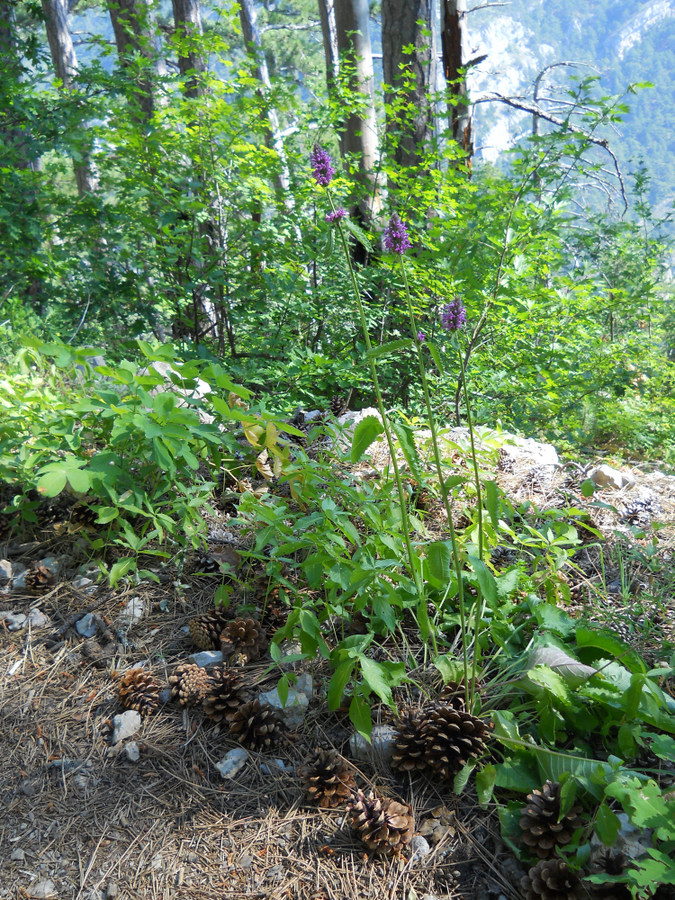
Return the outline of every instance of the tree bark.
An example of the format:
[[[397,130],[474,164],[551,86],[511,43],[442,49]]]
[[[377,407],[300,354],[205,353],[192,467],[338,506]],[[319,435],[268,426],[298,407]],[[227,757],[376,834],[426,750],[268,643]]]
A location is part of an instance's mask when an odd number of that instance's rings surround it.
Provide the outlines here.
[[[199,0],[172,0],[175,26],[181,42],[178,60],[180,75],[185,79],[184,96],[195,98],[203,95],[205,89],[202,76],[205,70],[204,60],[201,54],[200,39],[203,33],[200,4]]]
[[[150,14],[150,0],[106,0],[114,34],[121,66],[129,73],[138,72],[137,64],[134,64],[134,56],[142,61],[142,70],[134,77],[135,85],[133,92],[132,114],[136,120],[147,124],[154,112],[153,84],[152,73],[154,50]]]
[[[21,82],[24,70],[17,43],[15,15],[15,3],[11,0],[0,0],[0,55],[4,76],[0,92],[4,100],[0,105],[0,134],[7,149],[11,148],[12,156],[11,164],[18,169],[39,170],[39,158],[30,152],[31,136],[24,126],[24,122],[10,116],[12,86]]]
[[[333,91],[339,77],[339,54],[334,0],[318,0],[326,67],[326,75],[329,92]]]
[[[396,162],[403,166],[418,166],[432,132],[433,122],[429,91],[435,86],[436,50],[431,17],[432,0],[382,0],[382,13],[383,72],[385,84],[385,101],[387,105],[387,135],[394,142]]]
[[[74,88],[74,81],[78,70],[77,59],[68,23],[68,12],[66,0],[42,0],[42,4],[49,46],[56,76],[61,81],[63,90],[69,91]],[[85,196],[97,188],[97,178],[88,153],[83,152],[79,161],[73,160],[73,167],[79,196]]]
[[[466,64],[464,49],[465,36],[466,0],[442,0],[441,13],[441,27],[442,53],[444,72],[451,98],[448,111],[453,138],[467,155],[469,164],[473,154],[472,117],[470,108],[464,99],[467,94],[467,86],[463,70]]]
[[[374,80],[371,44],[369,30],[369,13],[368,0],[339,0],[334,7],[338,50],[341,58],[345,60],[351,72],[350,89],[359,95],[358,109],[353,105],[346,118],[340,138],[340,148],[343,158],[355,157],[357,165],[356,179],[362,187],[362,196],[359,200],[357,212],[363,224],[369,226],[381,209],[380,191],[376,171],[379,160],[379,148],[374,101]]]

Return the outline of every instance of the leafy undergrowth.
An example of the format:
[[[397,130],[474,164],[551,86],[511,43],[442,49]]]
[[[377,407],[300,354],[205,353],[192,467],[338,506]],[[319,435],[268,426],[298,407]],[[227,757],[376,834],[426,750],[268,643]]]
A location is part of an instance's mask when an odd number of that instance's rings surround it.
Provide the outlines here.
[[[213,362],[176,360],[170,349],[138,344],[146,363],[169,363],[168,376],[132,362],[90,370],[84,354],[59,345],[35,346],[0,384],[0,476],[5,485],[0,537],[19,549],[37,537],[53,542],[64,562],[60,578],[94,566],[115,592],[170,584],[170,600],[159,610],[165,614],[179,599],[184,617],[202,571],[205,599],[189,608],[224,607],[228,615],[261,620],[272,643],[258,676],[275,681],[283,698],[302,671],[315,674],[313,701],[321,726],[300,728],[294,742],[308,753],[323,741],[347,754],[349,730],[368,738],[373,722],[390,724],[397,741],[398,772],[387,775],[387,792],[410,802],[431,785],[463,810],[499,817],[502,837],[529,876],[528,888],[512,883],[512,896],[534,888],[540,859],[552,857],[580,896],[595,880],[624,885],[600,896],[664,897],[675,879],[671,860],[675,844],[672,582],[662,533],[656,527],[625,529],[619,541],[597,524],[613,512],[580,485],[565,482],[562,505],[536,503],[507,496],[495,477],[500,437],[487,438],[479,451],[481,509],[463,443],[445,438],[443,464],[463,566],[460,590],[438,487],[424,462],[423,440],[405,419],[395,427],[406,477],[416,573],[409,572],[399,501],[386,465],[377,466],[379,426],[373,416],[341,436],[329,414],[310,428],[293,427],[268,411]],[[541,791],[554,792],[552,833],[565,837],[533,845],[524,838],[523,811]],[[36,542],[25,583],[35,594],[56,589],[49,569],[36,564]],[[640,839],[640,851],[613,853],[630,824]],[[633,620],[639,606],[648,623],[642,628]],[[609,588],[618,573],[619,591]]]

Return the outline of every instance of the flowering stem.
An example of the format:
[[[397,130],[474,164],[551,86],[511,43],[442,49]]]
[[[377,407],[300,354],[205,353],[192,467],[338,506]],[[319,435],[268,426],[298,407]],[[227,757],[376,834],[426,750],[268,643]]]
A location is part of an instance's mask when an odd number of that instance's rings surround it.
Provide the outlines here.
[[[421,576],[419,562],[414,553],[411,538],[411,529],[407,509],[406,496],[404,491],[391,430],[385,410],[374,358],[371,353],[372,347],[368,330],[367,321],[342,222],[337,220],[338,229],[348,267],[353,290],[357,304],[376,400],[386,437],[396,484],[401,512],[402,530],[410,568],[418,596],[418,613],[422,620],[422,632],[431,636],[434,652],[438,652],[435,636],[429,624],[424,587]],[[331,207],[335,212],[334,202],[330,197]]]
[[[442,461],[438,444],[435,420],[432,407],[421,345],[417,333],[407,272],[401,255],[400,262],[403,276],[410,327],[417,353],[419,369],[428,421],[431,434],[434,459],[441,494],[447,517],[452,549],[453,561],[458,587],[458,601],[460,621],[465,698],[468,710],[472,708],[473,688],[469,686],[468,663],[467,628],[464,601],[462,566],[458,544],[452,518],[452,512],[448,490],[443,474]]]

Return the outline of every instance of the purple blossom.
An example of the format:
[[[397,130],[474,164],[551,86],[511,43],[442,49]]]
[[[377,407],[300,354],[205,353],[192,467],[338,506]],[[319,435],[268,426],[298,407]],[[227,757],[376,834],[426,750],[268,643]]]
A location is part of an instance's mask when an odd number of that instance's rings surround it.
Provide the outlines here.
[[[412,246],[408,235],[406,226],[397,213],[394,213],[390,218],[389,223],[384,232],[384,245],[387,251],[403,255]]]
[[[426,335],[424,332],[420,331],[417,334],[417,342],[422,343],[426,341]]]
[[[325,217],[326,222],[333,224],[338,222],[346,217],[347,214],[344,208],[340,207],[327,213]]]
[[[466,322],[466,311],[460,297],[456,297],[444,306],[441,315],[441,323],[443,328],[448,331],[454,332],[459,330]]]
[[[313,168],[313,177],[320,186],[328,186],[335,174],[330,156],[327,151],[318,144],[315,144],[313,149],[310,154],[310,162]]]

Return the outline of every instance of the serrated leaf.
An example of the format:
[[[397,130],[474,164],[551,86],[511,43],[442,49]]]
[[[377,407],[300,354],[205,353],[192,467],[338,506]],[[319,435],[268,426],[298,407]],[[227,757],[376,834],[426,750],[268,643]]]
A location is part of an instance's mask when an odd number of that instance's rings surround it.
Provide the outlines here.
[[[537,666],[527,671],[526,676],[529,681],[538,686],[543,688],[558,699],[565,703],[569,703],[569,691],[564,681],[559,674],[546,666]]]
[[[654,754],[660,758],[668,761],[675,762],[675,739],[666,735],[656,735],[651,742],[651,749]]]
[[[440,375],[444,375],[444,367],[440,355],[436,346],[433,342],[427,340],[425,345],[428,349],[430,353],[438,371]]]
[[[362,244],[369,253],[373,253],[373,247],[369,237],[365,233],[351,218],[348,217],[341,220],[341,224],[356,237],[358,241]]]
[[[367,416],[358,423],[354,431],[351,450],[351,462],[357,462],[376,439],[383,433],[384,429],[381,421],[376,416]]]

